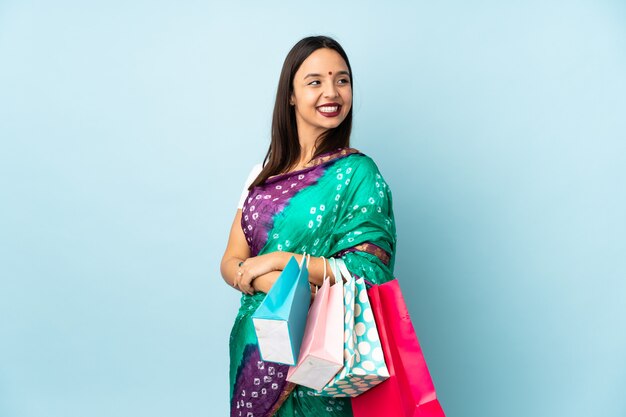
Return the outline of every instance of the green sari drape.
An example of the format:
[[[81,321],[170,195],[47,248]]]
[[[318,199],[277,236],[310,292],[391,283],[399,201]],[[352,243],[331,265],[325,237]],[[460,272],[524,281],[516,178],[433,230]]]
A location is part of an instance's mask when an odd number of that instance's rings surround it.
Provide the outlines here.
[[[380,284],[393,279],[393,267],[395,258],[396,236],[391,192],[372,159],[350,147],[317,157],[313,167],[268,179],[265,183],[251,190],[242,210],[242,227],[251,248],[252,256],[278,251],[309,253],[313,256],[342,257],[351,273],[373,284]],[[243,294],[239,311],[230,336],[230,372],[231,416],[265,417],[273,414],[280,417],[303,416],[320,416],[343,417],[352,415],[349,398],[320,397],[308,388],[287,383],[285,379],[288,367],[260,360],[256,337],[250,316],[265,297],[265,293],[257,293],[251,296]]]

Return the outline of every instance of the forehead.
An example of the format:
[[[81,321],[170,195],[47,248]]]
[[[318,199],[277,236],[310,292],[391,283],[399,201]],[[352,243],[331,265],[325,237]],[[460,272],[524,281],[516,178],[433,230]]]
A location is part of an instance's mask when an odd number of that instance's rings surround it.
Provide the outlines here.
[[[315,51],[305,59],[296,73],[295,76],[300,78],[309,73],[317,73],[324,74],[330,72],[334,74],[340,71],[348,71],[348,68],[344,60],[339,53],[334,50],[327,48],[322,48]]]

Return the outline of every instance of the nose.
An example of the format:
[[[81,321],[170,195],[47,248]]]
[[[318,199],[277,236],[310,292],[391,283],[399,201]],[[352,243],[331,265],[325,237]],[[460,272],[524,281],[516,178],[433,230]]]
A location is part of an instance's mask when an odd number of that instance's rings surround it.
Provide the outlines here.
[[[326,84],[324,91],[324,96],[328,98],[333,98],[337,97],[337,89],[336,85],[332,82],[330,82]]]

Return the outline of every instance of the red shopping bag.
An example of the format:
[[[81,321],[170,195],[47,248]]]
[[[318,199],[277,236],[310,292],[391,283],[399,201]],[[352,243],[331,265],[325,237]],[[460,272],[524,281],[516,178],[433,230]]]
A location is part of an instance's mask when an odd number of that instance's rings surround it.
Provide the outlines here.
[[[435,389],[416,335],[413,328],[408,311],[397,280],[393,280],[384,284],[370,288],[368,293],[382,344],[385,360],[391,377],[377,386],[352,399],[353,413],[355,417],[376,417],[380,416],[397,417],[446,417],[436,395]]]

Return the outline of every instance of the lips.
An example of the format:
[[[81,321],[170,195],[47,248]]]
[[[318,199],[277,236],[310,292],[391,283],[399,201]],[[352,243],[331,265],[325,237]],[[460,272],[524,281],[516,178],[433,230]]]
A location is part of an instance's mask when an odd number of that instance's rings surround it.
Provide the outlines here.
[[[342,106],[337,103],[327,103],[317,107],[317,109],[323,116],[328,117],[334,117],[340,114],[340,111]]]

